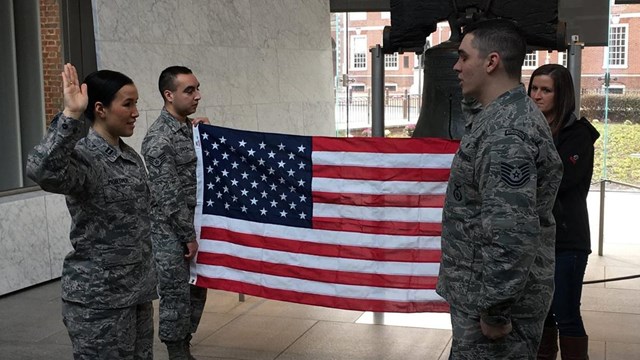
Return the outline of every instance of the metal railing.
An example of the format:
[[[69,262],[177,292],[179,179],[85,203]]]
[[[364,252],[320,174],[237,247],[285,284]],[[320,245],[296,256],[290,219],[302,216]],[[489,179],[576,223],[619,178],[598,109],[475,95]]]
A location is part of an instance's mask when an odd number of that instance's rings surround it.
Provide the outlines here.
[[[336,100],[336,129],[341,130],[362,129],[371,127],[371,98],[369,94],[346,96],[346,94],[341,94]],[[421,103],[422,99],[420,95],[400,94],[392,94],[386,93],[384,98],[385,126],[394,126],[405,125],[409,123],[416,123],[420,113]]]

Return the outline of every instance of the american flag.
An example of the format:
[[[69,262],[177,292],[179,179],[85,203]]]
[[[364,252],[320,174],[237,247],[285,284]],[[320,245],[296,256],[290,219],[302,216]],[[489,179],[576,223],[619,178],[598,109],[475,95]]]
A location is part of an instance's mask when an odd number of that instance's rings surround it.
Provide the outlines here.
[[[252,132],[201,124],[194,132],[194,141],[198,158],[198,186],[195,224],[199,241],[199,252],[191,267],[191,284],[284,301],[363,311],[416,312],[449,310],[445,301],[435,293],[440,255],[441,214],[450,166],[459,142],[437,139],[332,138]]]

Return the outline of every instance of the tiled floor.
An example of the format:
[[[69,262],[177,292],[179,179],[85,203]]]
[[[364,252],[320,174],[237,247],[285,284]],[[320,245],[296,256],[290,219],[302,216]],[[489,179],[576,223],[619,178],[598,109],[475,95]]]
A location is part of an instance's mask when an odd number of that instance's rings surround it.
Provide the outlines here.
[[[316,359],[320,360],[337,359],[429,359],[438,360],[447,358],[451,334],[447,327],[446,315],[429,316],[420,314],[396,316],[387,313],[385,320],[393,325],[373,325],[373,314],[279,302],[248,296],[245,302],[239,302],[237,294],[211,290],[200,328],[193,341],[193,353],[200,359]],[[46,284],[0,298],[0,359],[71,359],[70,343],[60,317],[59,281]],[[640,278],[603,284],[585,285],[583,297],[583,315],[590,337],[590,356],[592,360],[627,360],[640,359]],[[604,258],[592,255],[589,262],[586,280],[640,273],[640,246],[628,244],[608,244]],[[161,343],[156,342],[155,359],[168,359]]]
[[[448,329],[446,315],[427,316],[420,314],[398,316],[386,315],[387,325],[372,325],[373,314],[278,302],[248,296],[245,302],[239,302],[237,294],[211,290],[205,313],[198,331],[193,340],[193,352],[200,360],[223,359],[307,359],[311,360],[348,359],[438,360],[447,358],[450,344],[451,333]],[[0,298],[0,360],[29,359],[71,359],[71,346],[60,316],[60,302],[59,281],[46,284]],[[590,359],[595,360],[640,360],[640,279],[585,285],[583,293],[583,316],[590,339]],[[636,274],[640,274],[640,239],[631,231],[624,231],[616,224],[606,229],[605,256],[591,255],[585,280],[590,280]],[[617,220],[628,215],[627,230],[637,212],[615,205],[621,212],[615,215]],[[163,345],[156,340],[155,359],[168,359]],[[597,234],[594,234],[594,249],[597,242]]]

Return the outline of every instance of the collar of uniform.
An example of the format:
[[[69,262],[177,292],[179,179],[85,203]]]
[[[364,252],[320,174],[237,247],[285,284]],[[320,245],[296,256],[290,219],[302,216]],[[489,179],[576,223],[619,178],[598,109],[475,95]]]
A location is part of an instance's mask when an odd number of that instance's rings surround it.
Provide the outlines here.
[[[163,108],[160,116],[162,117],[169,127],[174,133],[182,130],[188,132],[188,128],[191,124],[191,119],[187,117],[187,122],[182,122],[177,119],[170,113],[164,108]]]
[[[122,149],[112,145],[99,134],[92,128],[91,128],[88,135],[87,133],[87,138],[95,147],[106,155],[110,162],[115,162],[119,155],[129,160],[133,160],[129,155],[126,150],[130,149],[129,145],[125,144],[120,138],[120,146]]]
[[[499,96],[490,103],[476,116],[470,119],[473,121],[472,126],[473,131],[481,127],[479,126],[490,119],[497,120],[494,115],[487,116],[484,114],[493,114],[494,111],[508,105],[513,102],[520,100],[528,96],[523,85],[519,83],[519,85],[505,92]]]

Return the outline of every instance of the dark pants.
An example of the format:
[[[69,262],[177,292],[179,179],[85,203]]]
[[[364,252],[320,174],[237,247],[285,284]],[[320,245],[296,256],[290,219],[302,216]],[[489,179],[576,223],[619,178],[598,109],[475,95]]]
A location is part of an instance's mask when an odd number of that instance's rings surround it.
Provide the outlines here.
[[[519,360],[535,360],[538,349],[543,328],[543,316],[528,318],[511,318],[513,329],[506,337],[496,340],[490,340],[482,334],[479,316],[473,316],[460,311],[451,305],[452,337],[452,345],[449,360],[494,360],[498,359]]]
[[[125,308],[115,309],[92,309],[76,303],[63,301],[62,306],[63,321],[68,331],[72,343],[74,359],[79,360],[153,360],[153,337],[154,333],[153,320],[153,307],[151,302],[144,303]]]
[[[159,293],[160,297],[159,306],[159,338],[164,342],[172,342],[185,340],[190,334],[195,333],[203,313],[208,289],[194,286],[189,284],[189,263],[184,259],[185,249],[184,244],[169,236],[152,233],[153,248],[158,276]]]
[[[577,251],[564,251],[556,253],[555,284],[555,290],[551,309],[544,326],[552,327],[557,324],[560,336],[582,337],[586,335],[580,311],[582,287],[588,256],[587,252]]]

